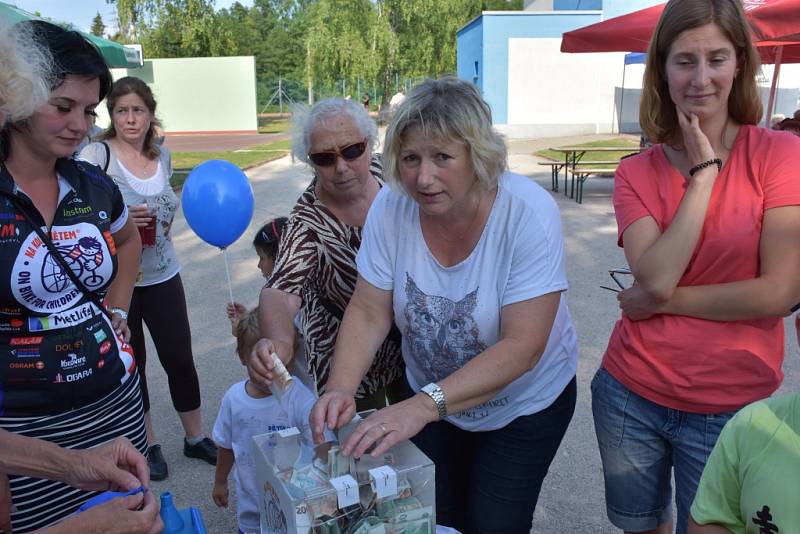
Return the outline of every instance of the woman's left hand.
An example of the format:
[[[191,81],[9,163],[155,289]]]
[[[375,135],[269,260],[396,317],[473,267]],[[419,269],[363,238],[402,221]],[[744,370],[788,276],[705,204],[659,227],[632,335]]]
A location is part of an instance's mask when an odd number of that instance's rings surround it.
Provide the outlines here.
[[[409,439],[419,433],[427,424],[436,420],[435,407],[432,412],[433,404],[426,401],[422,394],[418,394],[411,398],[396,404],[384,408],[372,414],[365,420],[361,422],[343,444],[342,451],[344,455],[359,458],[363,455],[374,445],[375,449],[370,451],[371,457],[378,457],[397,443]]]
[[[619,302],[619,307],[626,316],[633,321],[636,321],[648,319],[654,315],[661,312],[661,305],[649,296],[640,285],[634,284],[633,286],[618,293],[617,298]]]
[[[130,341],[131,333],[126,320],[116,313],[112,313],[112,325],[117,336],[120,337],[127,343]]]

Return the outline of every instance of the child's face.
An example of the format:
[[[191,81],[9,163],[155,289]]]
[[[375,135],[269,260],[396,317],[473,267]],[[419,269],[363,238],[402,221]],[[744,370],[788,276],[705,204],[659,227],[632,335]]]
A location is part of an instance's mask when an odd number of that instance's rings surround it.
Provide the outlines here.
[[[257,254],[259,259],[258,263],[258,267],[262,274],[265,279],[269,278],[272,273],[274,265],[274,258],[270,255],[259,249],[256,249]]]

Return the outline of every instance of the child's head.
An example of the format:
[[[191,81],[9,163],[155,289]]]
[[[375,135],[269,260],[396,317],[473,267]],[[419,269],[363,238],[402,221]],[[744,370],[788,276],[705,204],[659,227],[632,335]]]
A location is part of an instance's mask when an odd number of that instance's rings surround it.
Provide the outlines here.
[[[253,240],[253,245],[259,258],[258,267],[261,271],[263,276],[267,278],[271,275],[278,249],[278,245],[288,219],[285,217],[278,217],[268,222],[258,230]]]
[[[236,334],[237,342],[236,351],[243,365],[255,345],[261,337],[258,319],[259,307],[256,307],[243,315],[239,320],[236,326]]]

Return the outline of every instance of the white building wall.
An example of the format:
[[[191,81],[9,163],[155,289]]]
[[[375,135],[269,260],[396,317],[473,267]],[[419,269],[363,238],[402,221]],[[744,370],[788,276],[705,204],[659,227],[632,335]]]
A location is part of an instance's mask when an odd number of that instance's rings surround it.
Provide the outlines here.
[[[498,125],[498,129],[511,137],[547,137],[582,134],[607,133],[618,128],[616,115],[615,88],[621,86],[624,53],[569,54],[560,52],[561,38],[509,38],[508,120],[506,125]],[[625,87],[641,87],[642,69],[627,69]]]

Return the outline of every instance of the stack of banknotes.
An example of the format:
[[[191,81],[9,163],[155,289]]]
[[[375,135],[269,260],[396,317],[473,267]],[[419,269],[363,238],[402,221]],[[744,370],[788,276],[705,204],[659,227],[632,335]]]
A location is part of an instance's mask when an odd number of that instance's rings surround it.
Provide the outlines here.
[[[382,458],[374,459],[367,455],[358,460],[342,455],[337,444],[328,444],[321,449],[317,449],[315,458],[311,463],[289,469],[281,473],[280,477],[296,494],[304,493],[312,532],[316,534],[435,534],[435,515],[432,505],[425,505],[414,493],[414,489],[406,476],[398,473],[396,494],[379,500],[370,483],[368,470],[375,467],[394,464],[394,456],[390,453],[384,454]],[[337,494],[328,480],[348,474],[358,481],[359,502],[340,509]]]

